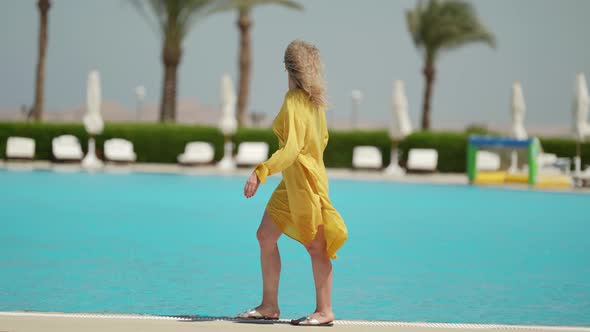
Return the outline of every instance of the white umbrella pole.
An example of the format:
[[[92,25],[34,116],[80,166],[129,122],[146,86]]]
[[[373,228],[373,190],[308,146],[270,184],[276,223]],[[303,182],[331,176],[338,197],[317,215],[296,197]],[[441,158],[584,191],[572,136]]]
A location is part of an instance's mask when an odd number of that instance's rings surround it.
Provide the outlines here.
[[[224,149],[224,153],[223,157],[218,164],[219,169],[225,171],[230,171],[235,169],[236,165],[235,161],[233,157],[233,143],[231,137],[227,136],[225,138]]]
[[[518,170],[518,158],[517,151],[513,150],[511,151],[510,162],[509,173],[516,173]]]
[[[95,139],[91,136],[90,135],[88,142],[88,150],[87,154],[83,160],[81,165],[85,168],[90,169],[95,169],[99,168],[103,166],[103,162],[99,159],[97,158],[95,150]]]
[[[385,169],[385,173],[389,175],[400,176],[405,174],[405,170],[400,167],[399,164],[399,150],[397,149],[398,143],[399,142],[392,141],[392,146],[391,153],[390,162],[389,166]]]
[[[511,108],[512,118],[512,137],[520,140],[525,139],[528,137],[526,130],[524,127],[524,118],[526,110],[526,106],[522,89],[522,85],[519,81],[515,81],[512,86]],[[518,173],[518,154],[516,150],[511,150],[510,159],[509,173]]]
[[[580,142],[581,141],[577,140],[576,145],[576,155],[574,158],[574,173],[576,176],[580,176],[581,172],[581,151]]]
[[[95,143],[94,136],[99,134],[103,131],[104,123],[100,114],[101,98],[100,80],[98,71],[93,70],[89,74],[87,84],[87,112],[83,119],[85,128],[89,135],[88,148],[87,154],[83,160],[82,165],[84,168],[92,170],[101,168],[104,164],[96,157],[95,148]]]
[[[231,171],[237,168],[236,163],[233,157],[233,144],[232,139],[235,134],[237,129],[236,108],[236,96],[230,76],[227,74],[223,74],[221,81],[221,100],[222,108],[221,106],[222,116],[219,126],[225,138],[224,147],[224,154],[222,159],[218,164],[218,168],[223,171]]]
[[[399,166],[399,154],[398,145],[401,140],[412,132],[411,123],[408,114],[408,102],[405,93],[404,83],[400,80],[396,80],[393,86],[392,103],[393,119],[395,119],[391,125],[389,134],[392,143],[391,158],[390,165],[385,169],[385,173],[389,175],[402,176],[405,174],[405,170]]]

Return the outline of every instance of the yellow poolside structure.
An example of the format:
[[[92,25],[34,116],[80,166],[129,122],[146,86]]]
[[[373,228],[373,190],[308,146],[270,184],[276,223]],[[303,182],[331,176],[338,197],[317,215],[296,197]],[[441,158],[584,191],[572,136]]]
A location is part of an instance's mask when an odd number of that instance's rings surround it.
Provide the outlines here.
[[[502,137],[480,136],[474,136],[469,137],[467,152],[467,174],[470,184],[481,185],[527,185],[532,188],[547,189],[560,189],[573,187],[573,180],[570,176],[562,174],[540,174],[538,167],[537,162],[541,149],[539,138],[515,139]],[[477,155],[479,149],[504,149],[521,150],[526,149],[528,157],[528,171],[527,173],[498,170],[494,171],[479,171],[477,165]]]
[[[529,175],[525,173],[510,173],[506,171],[494,171],[490,172],[478,172],[473,181],[473,184],[482,185],[529,185]],[[558,174],[540,174],[532,186],[532,187],[540,189],[548,189],[571,188],[573,184],[570,176]]]

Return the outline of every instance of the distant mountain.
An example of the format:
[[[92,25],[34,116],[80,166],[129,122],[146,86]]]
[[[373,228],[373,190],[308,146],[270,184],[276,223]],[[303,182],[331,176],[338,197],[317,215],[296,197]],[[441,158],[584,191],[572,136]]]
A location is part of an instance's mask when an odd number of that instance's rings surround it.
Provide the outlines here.
[[[190,124],[199,124],[213,126],[217,126],[222,112],[216,107],[202,104],[195,98],[182,98],[177,101],[177,123]],[[106,122],[158,122],[159,104],[148,104],[143,106],[138,117],[135,109],[128,108],[117,102],[111,101],[103,101],[101,112]],[[86,110],[84,105],[60,111],[48,111],[44,113],[44,120],[48,122],[81,122]],[[535,135],[557,137],[570,137],[570,129],[566,126],[530,125],[526,129],[531,137]],[[328,110],[326,114],[329,128],[346,130],[350,128],[350,121],[345,114],[338,113],[334,110]],[[390,124],[390,118],[385,121],[377,119],[359,119],[357,129],[386,129]],[[0,121],[22,121],[26,118],[20,109],[0,108]],[[466,126],[456,123],[438,123],[434,129],[440,130],[463,131]],[[486,126],[491,130],[509,135],[510,123],[493,123]],[[257,127],[267,128],[271,126],[276,113],[265,113],[262,120],[258,123]]]
[[[103,101],[101,108],[101,114],[106,122],[158,122],[159,105],[149,104],[142,106],[138,115],[135,109],[128,108],[117,102],[111,101]],[[179,99],[177,102],[177,123],[217,125],[220,116],[220,112],[217,108],[201,104],[195,99]],[[44,121],[51,122],[81,122],[86,111],[86,105],[82,105],[59,111],[48,111],[44,112]],[[20,109],[0,109],[0,121],[12,121],[25,120],[25,116]]]

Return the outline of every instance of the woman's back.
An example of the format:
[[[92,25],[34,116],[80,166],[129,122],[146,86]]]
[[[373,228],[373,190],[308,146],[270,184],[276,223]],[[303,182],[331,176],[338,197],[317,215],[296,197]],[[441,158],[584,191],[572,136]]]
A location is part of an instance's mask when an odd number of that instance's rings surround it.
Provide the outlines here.
[[[300,151],[301,158],[312,159],[317,162],[323,167],[323,153],[328,141],[328,131],[326,122],[325,111],[315,106],[310,100],[306,92],[300,89],[293,89],[286,94],[284,103],[273,124],[273,129],[278,138],[281,148],[285,144],[289,134],[289,128],[294,128],[297,139],[301,142]],[[293,119],[294,123],[290,126],[289,121],[289,112],[293,112]]]

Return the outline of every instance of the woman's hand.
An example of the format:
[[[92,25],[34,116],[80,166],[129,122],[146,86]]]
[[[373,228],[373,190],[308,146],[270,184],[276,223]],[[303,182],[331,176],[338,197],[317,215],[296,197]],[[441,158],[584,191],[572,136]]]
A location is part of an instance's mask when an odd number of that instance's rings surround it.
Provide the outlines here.
[[[248,179],[245,186],[244,191],[244,193],[245,197],[250,198],[255,195],[260,183],[260,181],[255,171],[254,171]]]

